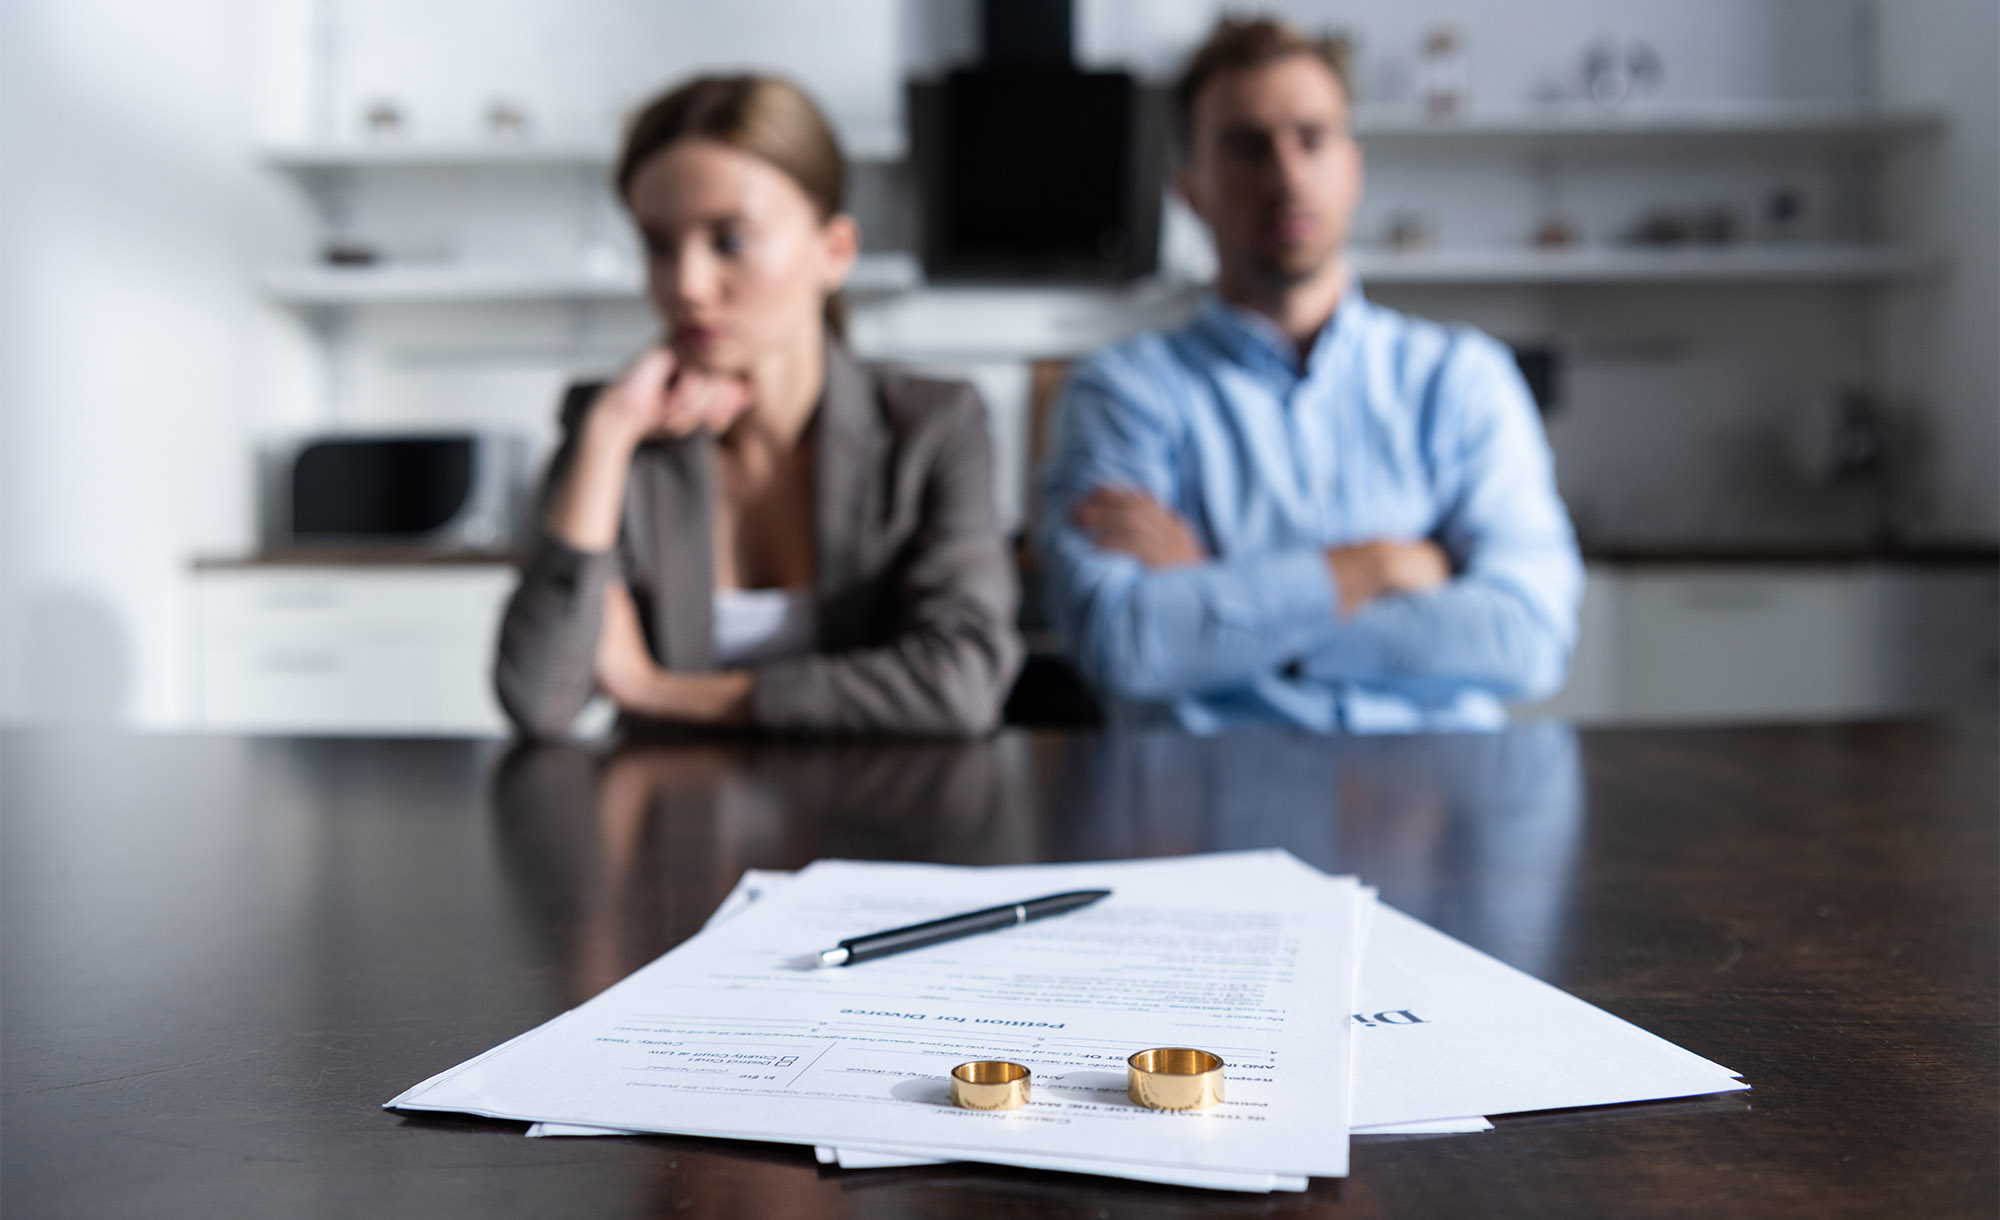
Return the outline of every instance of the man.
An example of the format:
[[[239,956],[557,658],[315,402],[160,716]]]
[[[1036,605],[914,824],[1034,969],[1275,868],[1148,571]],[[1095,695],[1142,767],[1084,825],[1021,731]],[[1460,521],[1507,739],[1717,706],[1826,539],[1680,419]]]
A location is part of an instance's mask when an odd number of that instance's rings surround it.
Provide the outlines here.
[[[1505,722],[1503,701],[1541,698],[1560,686],[1573,642],[1583,573],[1533,402],[1506,348],[1480,333],[1409,318],[1366,301],[1349,272],[1343,244],[1362,186],[1362,157],[1350,134],[1344,85],[1324,47],[1278,21],[1224,21],[1192,59],[1177,92],[1187,151],[1176,187],[1213,232],[1220,267],[1214,291],[1185,328],[1137,337],[1082,364],[1064,391],[1045,486],[1041,531],[1053,617],[1068,649],[1122,721],[1165,720],[1199,732],[1253,724],[1355,731],[1494,728]]]

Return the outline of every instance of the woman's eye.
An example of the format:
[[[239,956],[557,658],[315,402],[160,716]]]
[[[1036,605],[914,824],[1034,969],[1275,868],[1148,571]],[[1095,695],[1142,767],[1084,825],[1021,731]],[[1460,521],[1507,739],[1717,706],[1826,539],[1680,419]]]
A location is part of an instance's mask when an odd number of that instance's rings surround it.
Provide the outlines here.
[[[724,230],[717,233],[713,240],[713,248],[719,254],[732,258],[742,253],[746,244],[745,238],[740,232],[733,230]]]

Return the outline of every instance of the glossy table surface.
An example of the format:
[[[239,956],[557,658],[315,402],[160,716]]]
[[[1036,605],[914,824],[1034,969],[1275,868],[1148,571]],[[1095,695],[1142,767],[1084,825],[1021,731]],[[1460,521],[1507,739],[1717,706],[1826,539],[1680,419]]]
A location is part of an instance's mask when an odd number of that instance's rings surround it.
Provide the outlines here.
[[[604,751],[497,743],[13,734],[0,740],[0,1210],[14,1216],[684,1215],[1225,1216],[1992,1216],[2000,1205],[2000,773],[1994,724],[1978,723],[1587,732],[1532,725],[1502,735],[1359,739],[1010,734],[976,745],[661,743]],[[826,855],[979,864],[1140,856],[1274,845],[1379,885],[1386,902],[1747,1076],[1754,1091],[1711,1098],[1501,1118],[1490,1134],[1356,1141],[1350,1178],[1298,1194],[1232,1195],[969,1165],[845,1172],[816,1166],[808,1149],[675,1138],[524,1140],[519,1123],[392,1114],[377,1107],[395,1093],[579,1002],[691,934],[744,868],[794,868]]]

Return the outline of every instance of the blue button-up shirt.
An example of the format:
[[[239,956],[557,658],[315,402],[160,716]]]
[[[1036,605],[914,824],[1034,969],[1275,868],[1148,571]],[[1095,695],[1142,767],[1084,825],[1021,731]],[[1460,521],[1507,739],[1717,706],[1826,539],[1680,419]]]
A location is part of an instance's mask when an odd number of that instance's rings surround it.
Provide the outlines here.
[[[1555,486],[1551,456],[1530,395],[1507,348],[1477,331],[1416,320],[1368,302],[1355,285],[1304,354],[1268,320],[1210,297],[1185,328],[1136,337],[1082,363],[1062,393],[1037,537],[1046,563],[1051,616],[1066,647],[1123,721],[1171,721],[1198,732],[1261,723],[1353,731],[1492,728],[1505,722],[1503,701],[1544,697],[1561,685],[1574,639],[1583,578],[1574,535]],[[1211,559],[1201,564],[1153,570],[1126,554],[1100,549],[1070,519],[1074,504],[1105,484],[1143,490],[1186,519]],[[1434,540],[1451,558],[1455,579],[1433,593],[1381,597],[1344,618],[1325,550],[1378,540]]]

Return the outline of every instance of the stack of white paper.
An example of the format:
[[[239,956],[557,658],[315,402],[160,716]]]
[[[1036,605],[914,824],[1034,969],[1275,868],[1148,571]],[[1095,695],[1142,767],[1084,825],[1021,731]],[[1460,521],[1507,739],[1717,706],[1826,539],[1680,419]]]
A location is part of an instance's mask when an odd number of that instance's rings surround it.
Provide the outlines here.
[[[466,1112],[534,1122],[530,1135],[678,1133],[813,1144],[821,1161],[857,1169],[962,1159],[1236,1190],[1304,1189],[1307,1177],[1346,1174],[1348,1134],[1485,1131],[1487,1114],[1689,1095],[1747,1087],[1732,1074],[1381,905],[1351,877],[1329,877],[1278,851],[1145,861],[993,868],[822,861],[796,874],[748,873],[700,934],[582,1006],[398,1096],[389,1107]],[[1114,895],[1079,912],[846,968],[816,969],[812,954],[847,937],[1053,891],[1108,887]],[[1194,1114],[1148,1111],[1125,1098],[1125,1057],[1153,1045],[1211,1049],[1228,1063],[1225,1103]],[[1014,1112],[974,1112],[951,1106],[946,1075],[955,1063],[990,1057],[1024,1062],[1035,1073],[1032,1103]]]

